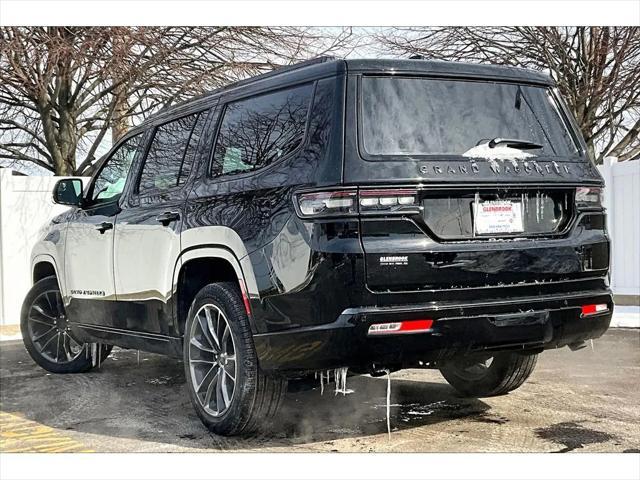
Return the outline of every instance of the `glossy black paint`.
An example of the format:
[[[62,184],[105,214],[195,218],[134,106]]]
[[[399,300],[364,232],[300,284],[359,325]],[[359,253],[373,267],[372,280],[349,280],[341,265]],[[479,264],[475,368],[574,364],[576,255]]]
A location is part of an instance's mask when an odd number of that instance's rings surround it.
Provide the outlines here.
[[[291,329],[275,334],[254,336],[257,351],[261,360],[261,367],[269,371],[279,371],[294,376],[313,370],[333,368],[348,365],[356,372],[366,373],[384,368],[398,369],[438,362],[456,356],[481,351],[517,350],[522,351],[541,351],[547,348],[556,348],[601,336],[610,324],[611,312],[582,318],[580,306],[586,302],[606,303],[612,309],[611,295],[604,290],[599,292],[591,291],[541,297],[513,297],[489,302],[471,301],[466,303],[448,302],[350,309],[330,324],[314,327]],[[427,333],[371,337],[367,335],[368,327],[374,323],[419,319],[434,319],[433,329]]]
[[[418,224],[408,219],[397,219],[392,221],[362,220],[362,241],[366,253],[367,285],[371,290],[382,292],[388,291],[435,290],[445,288],[478,288],[514,284],[531,285],[537,282],[562,281],[606,275],[609,264],[609,253],[608,240],[603,231],[584,228],[592,215],[581,214],[571,229],[559,238],[541,237],[526,239],[506,239],[500,242],[485,239],[463,242],[445,242],[432,240]],[[386,266],[379,263],[380,256],[402,254],[407,256],[407,265]]]
[[[494,165],[488,162],[445,158],[440,159],[369,162],[360,156],[357,133],[358,77],[367,73],[424,75],[442,78],[468,78],[552,86],[552,81],[542,74],[516,69],[426,61],[334,60],[256,78],[163,111],[130,133],[144,132],[147,144],[153,127],[193,112],[207,112],[208,118],[189,181],[172,191],[140,197],[134,188],[143,161],[139,157],[133,165],[120,202],[92,210],[79,209],[57,220],[79,219],[91,226],[108,220],[115,229],[91,235],[115,236],[114,279],[116,299],[71,299],[66,309],[80,338],[179,356],[183,319],[177,307],[183,294],[177,287],[143,296],[141,289],[117,296],[118,275],[137,270],[165,275],[181,267],[145,248],[147,226],[156,243],[169,245],[178,238],[201,227],[220,226],[233,230],[241,240],[250,264],[258,290],[250,293],[251,320],[261,367],[294,376],[305,371],[346,365],[364,371],[375,365],[408,366],[419,360],[434,361],[480,349],[546,349],[602,335],[609,323],[611,312],[584,320],[579,315],[580,304],[602,302],[613,308],[607,281],[609,254],[603,211],[575,211],[571,194],[577,185],[601,185],[603,180],[583,152],[579,161],[556,163],[550,159]],[[282,88],[313,82],[314,94],[304,143],[299,150],[264,168],[251,172],[212,178],[208,169],[222,109],[227,102]],[[296,216],[292,196],[299,189],[345,188],[409,187],[418,189],[427,214],[381,217],[363,216],[307,221]],[[471,238],[467,216],[453,230],[442,227],[457,209],[468,209],[470,194],[520,194],[541,191],[554,200],[547,207],[547,223],[527,239]],[[417,319],[436,319],[433,333],[370,339],[365,331],[372,322]],[[406,254],[407,266],[380,266],[380,256]],[[141,240],[130,244],[128,253],[118,252],[119,234]],[[163,224],[157,216],[173,211],[179,216]],[[434,216],[452,198],[457,207]],[[518,314],[531,308],[540,314],[534,318]],[[91,258],[82,259],[90,269]],[[584,145],[573,125],[579,144]]]

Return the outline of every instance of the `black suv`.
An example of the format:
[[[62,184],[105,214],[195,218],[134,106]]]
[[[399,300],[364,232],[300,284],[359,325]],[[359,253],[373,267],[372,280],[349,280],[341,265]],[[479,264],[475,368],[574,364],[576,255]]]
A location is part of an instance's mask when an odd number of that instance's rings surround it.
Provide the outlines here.
[[[340,381],[346,372],[375,375],[404,368],[437,368],[454,388],[469,396],[503,395],[526,381],[543,349],[567,346],[575,350],[607,330],[614,306],[608,284],[609,248],[601,199],[603,181],[586,154],[585,145],[572,117],[547,76],[522,69],[417,60],[346,60],[322,58],[243,81],[160,112],[127,134],[110,151],[85,189],[79,179],[60,179],[53,200],[73,207],[48,225],[32,255],[33,286],[24,303],[21,321],[24,342],[33,359],[47,370],[61,373],[86,371],[105,360],[113,345],[182,357],[191,401],[204,424],[216,433],[229,435],[254,430],[277,411],[290,379],[303,379],[335,368]]]

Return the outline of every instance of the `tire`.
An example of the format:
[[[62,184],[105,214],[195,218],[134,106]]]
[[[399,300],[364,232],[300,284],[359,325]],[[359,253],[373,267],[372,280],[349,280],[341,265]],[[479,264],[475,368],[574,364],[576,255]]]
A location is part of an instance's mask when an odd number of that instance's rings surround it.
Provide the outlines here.
[[[473,397],[482,397],[503,395],[521,386],[532,373],[537,362],[537,354],[525,354],[510,352],[496,353],[493,357],[463,357],[449,361],[440,368],[441,373],[448,383],[464,396]]]
[[[106,360],[113,347],[109,345],[82,343],[75,339],[68,325],[60,290],[55,276],[49,276],[35,283],[28,293],[22,306],[20,327],[25,348],[31,357],[39,366],[52,373],[79,373],[86,372]]]
[[[188,390],[191,401],[200,419],[207,428],[214,433],[228,436],[251,433],[266,425],[278,410],[286,391],[287,383],[285,379],[266,375],[259,367],[249,322],[238,286],[231,281],[206,285],[195,297],[190,308],[185,327],[183,355]]]

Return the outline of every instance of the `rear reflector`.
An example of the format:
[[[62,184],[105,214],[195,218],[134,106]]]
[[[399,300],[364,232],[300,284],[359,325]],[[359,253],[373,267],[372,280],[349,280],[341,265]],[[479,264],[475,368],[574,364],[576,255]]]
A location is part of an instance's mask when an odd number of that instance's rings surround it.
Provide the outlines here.
[[[249,298],[245,287],[242,281],[239,282],[243,301],[245,308],[245,310],[248,316],[251,316],[251,310]]]
[[[591,304],[587,305],[583,305],[581,308],[583,316],[587,316],[606,312],[608,311],[608,306],[605,304]]]
[[[421,333],[430,331],[433,324],[433,320],[413,320],[408,321],[385,323],[379,323],[371,325],[368,330],[368,335],[383,335],[403,333]]]

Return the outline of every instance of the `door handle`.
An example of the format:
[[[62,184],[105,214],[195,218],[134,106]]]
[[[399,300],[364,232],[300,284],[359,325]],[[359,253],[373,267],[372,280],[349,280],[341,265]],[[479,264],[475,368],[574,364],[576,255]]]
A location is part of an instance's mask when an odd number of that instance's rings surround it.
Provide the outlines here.
[[[102,235],[107,230],[109,230],[113,228],[113,224],[109,222],[103,222],[101,223],[96,225],[95,227]]]
[[[175,221],[180,219],[180,215],[179,212],[164,212],[156,217],[156,220],[160,223],[165,226],[167,226],[170,222]]]

